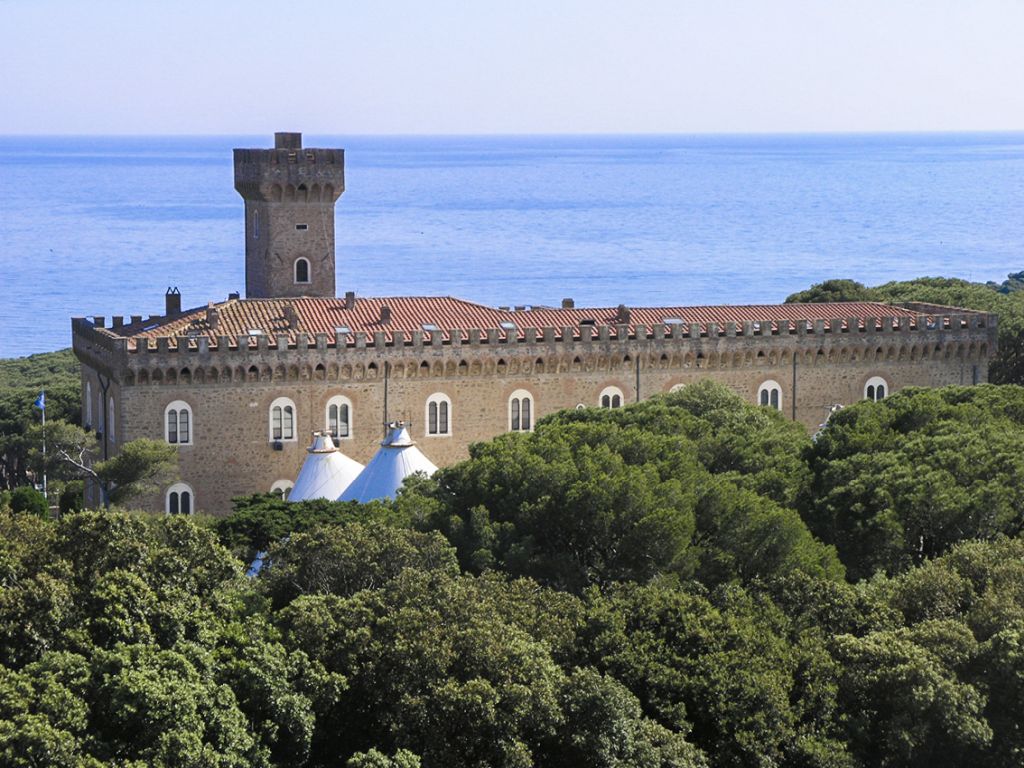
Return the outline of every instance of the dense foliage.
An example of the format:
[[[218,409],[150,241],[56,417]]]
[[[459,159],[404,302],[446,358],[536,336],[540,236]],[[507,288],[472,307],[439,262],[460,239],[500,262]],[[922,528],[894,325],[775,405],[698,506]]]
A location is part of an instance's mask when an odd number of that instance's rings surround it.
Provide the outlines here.
[[[1024,388],[1009,385],[906,391],[839,411],[814,439],[771,409],[747,405],[723,386],[703,383],[625,409],[563,412],[541,421],[532,434],[509,434],[473,448],[470,460],[409,483],[393,503],[287,503],[271,496],[246,496],[224,520],[68,510],[59,521],[46,517],[31,489],[0,493],[0,765],[90,768],[331,768],[722,767],[1017,766],[1024,764]],[[143,471],[161,467],[159,447],[140,444],[103,472],[115,488],[147,481]],[[93,438],[67,424],[53,434],[68,450]],[[264,567],[254,579],[244,573],[257,551]]]

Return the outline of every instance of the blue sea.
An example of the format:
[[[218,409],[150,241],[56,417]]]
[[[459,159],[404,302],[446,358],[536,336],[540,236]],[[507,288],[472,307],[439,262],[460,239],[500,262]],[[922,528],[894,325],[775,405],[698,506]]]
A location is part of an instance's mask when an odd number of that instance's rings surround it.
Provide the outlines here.
[[[346,147],[347,189],[336,209],[338,291],[369,295],[454,295],[492,305],[553,304],[572,296],[578,305],[766,303],[825,279],[845,276],[870,284],[933,274],[996,282],[1024,268],[1024,133],[980,134],[445,137],[306,136],[305,145]],[[242,201],[233,190],[232,147],[271,147],[270,135],[199,137],[0,137],[0,358],[68,347],[71,316],[159,314],[167,287],[179,287],[185,306],[198,306],[244,289]]]

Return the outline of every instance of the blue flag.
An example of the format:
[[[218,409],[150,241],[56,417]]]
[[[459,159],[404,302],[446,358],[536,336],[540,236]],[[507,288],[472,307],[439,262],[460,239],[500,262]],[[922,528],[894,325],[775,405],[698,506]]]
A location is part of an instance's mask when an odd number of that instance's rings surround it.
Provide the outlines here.
[[[45,412],[45,391],[41,391],[40,395],[34,403],[34,407],[35,407]]]

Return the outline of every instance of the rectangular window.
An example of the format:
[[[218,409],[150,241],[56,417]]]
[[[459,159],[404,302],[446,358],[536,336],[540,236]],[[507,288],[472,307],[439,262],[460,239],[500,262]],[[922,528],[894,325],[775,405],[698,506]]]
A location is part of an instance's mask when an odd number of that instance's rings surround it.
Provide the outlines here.
[[[282,430],[284,438],[290,440],[294,438],[294,416],[292,406],[285,406],[283,409],[283,425]]]
[[[520,427],[520,402],[518,398],[513,398],[511,405],[511,431],[519,431]]]
[[[272,435],[274,440],[282,440],[282,410],[280,406],[272,408]]]
[[[169,410],[167,416],[167,437],[168,443],[174,444],[178,442],[177,419],[177,412],[174,410]]]
[[[341,419],[339,425],[340,430],[339,435],[341,437],[349,437],[349,405],[343,404],[340,408]]]
[[[180,443],[190,443],[190,437],[189,433],[190,429],[189,420],[189,411],[182,409],[179,414],[179,429]]]
[[[438,407],[436,402],[430,402],[428,408],[428,434],[438,434]]]
[[[295,229],[299,231],[305,231],[309,228],[307,224],[295,224]]]
[[[522,405],[522,427],[523,431],[529,431],[531,428],[531,399],[527,397],[528,398],[523,398]]]
[[[439,434],[448,434],[448,402],[442,401],[439,405]]]

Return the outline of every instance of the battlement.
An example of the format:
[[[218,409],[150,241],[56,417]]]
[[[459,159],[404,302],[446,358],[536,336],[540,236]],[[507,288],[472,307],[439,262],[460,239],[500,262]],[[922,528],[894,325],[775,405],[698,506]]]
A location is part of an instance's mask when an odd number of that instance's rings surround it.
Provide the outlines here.
[[[631,342],[678,343],[729,340],[774,344],[784,339],[821,345],[831,340],[868,340],[895,343],[913,343],[922,336],[968,338],[986,341],[994,347],[997,321],[993,314],[948,310],[945,314],[933,314],[800,320],[767,318],[741,322],[602,324],[584,323],[554,326],[440,328],[430,331],[393,329],[370,332],[338,328],[333,334],[301,331],[294,309],[292,322],[283,323],[278,332],[256,331],[238,334],[217,334],[184,328],[172,335],[120,337],[117,327],[105,330],[105,318],[97,317],[92,322],[78,317],[73,321],[74,333],[107,350],[136,354],[243,352],[325,351],[406,349],[413,352],[455,347],[516,347],[538,345],[578,344],[584,345]]]
[[[277,133],[275,137],[275,147],[271,149],[234,149],[235,189],[247,200],[270,202],[320,202],[333,203],[344,191],[344,149],[302,148],[300,133]]]

